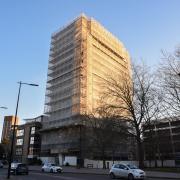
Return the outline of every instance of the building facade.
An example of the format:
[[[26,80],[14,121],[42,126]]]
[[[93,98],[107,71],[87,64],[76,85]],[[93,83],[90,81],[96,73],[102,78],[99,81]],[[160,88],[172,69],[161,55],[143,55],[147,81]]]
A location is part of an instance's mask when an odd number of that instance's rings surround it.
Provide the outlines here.
[[[5,116],[4,119],[3,127],[2,131],[1,142],[4,143],[8,143],[9,145],[11,138],[11,131],[13,127],[15,120],[15,116]],[[19,119],[17,116],[16,121],[16,125],[20,124],[19,123]]]
[[[15,146],[14,153],[14,160],[19,162],[28,163],[35,163],[40,156],[41,148],[41,139],[40,132],[39,132],[42,127],[43,116],[38,116],[38,117],[31,119],[25,119],[26,123],[18,126],[16,132]]]
[[[42,138],[42,156],[55,156],[59,161],[60,165],[64,155],[68,154],[77,156],[79,149],[79,126],[76,125],[80,123],[79,115],[92,112],[98,105],[102,89],[101,82],[106,80],[108,75],[129,76],[130,74],[130,58],[127,51],[119,40],[94,19],[86,17],[85,15],[81,15],[72,22],[71,23],[52,34],[49,59],[47,84],[46,88],[45,111],[48,117],[46,121],[43,123]]]
[[[152,122],[152,124],[145,127],[144,139],[145,155],[146,160],[152,161],[157,160],[161,161],[161,166],[163,166],[163,161],[168,160],[174,160],[176,166],[180,166],[180,118],[178,117],[173,117],[171,118],[166,118],[155,121]]]

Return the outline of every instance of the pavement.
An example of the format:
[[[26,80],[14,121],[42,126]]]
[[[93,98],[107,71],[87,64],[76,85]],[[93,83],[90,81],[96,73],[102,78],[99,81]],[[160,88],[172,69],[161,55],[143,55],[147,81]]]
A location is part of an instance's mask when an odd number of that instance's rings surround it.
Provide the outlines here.
[[[87,168],[81,168],[79,169],[75,167],[65,167],[67,166],[63,167],[63,172],[66,173],[83,174],[89,174],[104,175],[108,175],[109,173],[109,169],[103,169]],[[146,172],[146,176],[149,178],[153,178],[168,179],[176,179],[180,180],[180,173],[171,173],[167,172],[151,171],[144,171]],[[41,171],[41,166],[29,166],[29,170],[32,171]]]
[[[108,175],[109,173],[109,169],[103,169],[87,168],[79,168],[79,169],[75,167],[65,167],[67,166],[63,167],[63,173],[81,174],[102,175]],[[144,171],[146,172],[146,176],[149,178],[162,179],[175,179],[180,180],[180,173],[171,173],[167,172],[151,171]],[[36,172],[41,172],[41,166],[29,166],[29,170],[33,172],[33,171]],[[5,168],[7,168],[6,166]]]

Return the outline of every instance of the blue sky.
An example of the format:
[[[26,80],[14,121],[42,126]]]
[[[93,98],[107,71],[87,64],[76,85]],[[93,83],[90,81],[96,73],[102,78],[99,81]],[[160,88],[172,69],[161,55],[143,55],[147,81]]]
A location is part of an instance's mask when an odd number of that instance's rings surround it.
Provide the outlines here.
[[[142,59],[154,68],[160,60],[161,54],[161,49],[165,49],[171,52],[180,42],[180,13],[179,9],[180,5],[180,0],[119,0],[98,0],[94,1],[90,0],[31,0],[27,1],[21,0],[0,0],[0,85],[0,106],[7,106],[8,110],[0,109],[0,137],[3,120],[3,116],[14,114],[15,110],[18,87],[17,81],[22,81],[32,83],[38,83],[40,87],[23,86],[18,113],[21,119],[35,117],[43,113],[45,94],[45,90],[47,74],[48,58],[50,43],[50,37],[53,32],[73,19],[83,12],[88,16],[92,16],[102,24],[122,41],[130,53],[131,57],[136,60]]]

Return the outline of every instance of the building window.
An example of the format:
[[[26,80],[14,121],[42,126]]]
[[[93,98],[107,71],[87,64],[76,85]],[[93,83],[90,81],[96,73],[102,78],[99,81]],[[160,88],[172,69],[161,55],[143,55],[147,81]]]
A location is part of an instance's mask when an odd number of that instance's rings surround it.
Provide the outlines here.
[[[23,145],[23,139],[17,139],[16,145]]]
[[[35,154],[33,155],[38,154],[40,153],[40,149],[38,148],[30,147],[29,150],[29,155],[32,155]]]
[[[31,147],[29,149],[29,155],[33,155],[33,151],[34,149],[35,148]]]
[[[34,137],[31,137],[30,140],[30,144],[34,144]]]
[[[16,149],[16,155],[22,155],[22,150],[23,149],[20,148]]]
[[[31,134],[35,134],[35,127],[31,127]]]
[[[24,129],[19,129],[21,130],[17,130],[17,136],[23,136],[24,134]]]

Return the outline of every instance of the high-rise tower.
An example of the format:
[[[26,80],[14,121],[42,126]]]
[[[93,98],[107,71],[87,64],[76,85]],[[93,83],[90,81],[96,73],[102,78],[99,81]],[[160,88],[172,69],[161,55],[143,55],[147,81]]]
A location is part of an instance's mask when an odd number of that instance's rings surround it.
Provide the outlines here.
[[[79,115],[90,112],[98,105],[98,102],[102,89],[99,82],[106,78],[109,72],[113,73],[115,75],[130,75],[130,59],[128,53],[121,42],[94,19],[88,18],[84,15],[81,15],[68,25],[64,27],[52,34],[48,70],[48,76],[46,89],[45,112],[48,116],[48,120],[43,123],[42,140],[42,153],[52,155],[66,154],[70,153],[75,154],[78,149],[78,139],[79,135],[76,130],[73,130],[73,126],[78,122]]]

